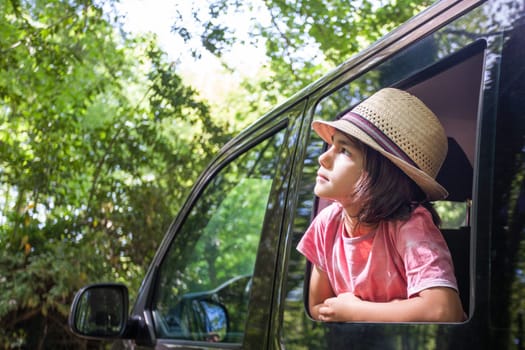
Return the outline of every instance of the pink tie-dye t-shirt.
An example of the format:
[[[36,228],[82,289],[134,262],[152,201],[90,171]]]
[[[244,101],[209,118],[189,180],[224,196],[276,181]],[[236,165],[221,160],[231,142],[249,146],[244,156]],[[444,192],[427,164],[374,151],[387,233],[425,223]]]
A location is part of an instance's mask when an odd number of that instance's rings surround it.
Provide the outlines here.
[[[335,295],[345,292],[351,292],[365,301],[384,302],[396,299],[405,299],[416,295],[423,290],[433,287],[448,287],[458,290],[451,256],[446,243],[440,231],[433,223],[430,213],[423,206],[416,207],[408,221],[390,221],[381,222],[376,230],[360,237],[350,238],[344,234],[343,215],[342,207],[338,203],[334,203],[320,212],[302,238],[297,248],[308,260],[327,273]]]

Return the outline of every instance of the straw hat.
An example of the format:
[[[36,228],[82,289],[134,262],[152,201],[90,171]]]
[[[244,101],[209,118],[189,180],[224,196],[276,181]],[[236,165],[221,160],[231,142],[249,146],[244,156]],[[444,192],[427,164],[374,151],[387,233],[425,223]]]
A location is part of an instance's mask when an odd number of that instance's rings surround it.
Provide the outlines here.
[[[437,117],[422,101],[407,92],[392,88],[386,88],[380,90],[335,121],[329,122],[317,120],[312,123],[313,128],[325,142],[331,143],[335,129],[352,136],[379,152],[390,160],[408,176],[426,193],[429,200],[437,200],[446,198],[448,193],[435,179],[442,165],[447,153],[448,144],[445,132]]]

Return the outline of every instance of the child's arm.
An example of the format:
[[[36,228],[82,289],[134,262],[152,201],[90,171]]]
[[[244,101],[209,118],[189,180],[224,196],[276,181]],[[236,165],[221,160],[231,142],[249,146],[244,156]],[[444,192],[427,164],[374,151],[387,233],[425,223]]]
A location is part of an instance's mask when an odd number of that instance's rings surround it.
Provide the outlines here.
[[[355,296],[351,293],[344,293],[336,297],[326,299],[323,304],[317,307],[317,315],[319,320],[335,322],[356,321],[389,322],[460,322],[464,320],[464,314],[459,297],[456,291],[450,288],[444,287],[437,287],[421,291],[418,296],[403,300],[398,300],[384,303],[364,301]]]
[[[328,277],[325,272],[315,265],[313,265],[311,271],[309,291],[309,297],[308,301],[310,314],[313,319],[319,320],[319,307],[324,305],[325,300],[335,297],[335,295],[330,285]]]

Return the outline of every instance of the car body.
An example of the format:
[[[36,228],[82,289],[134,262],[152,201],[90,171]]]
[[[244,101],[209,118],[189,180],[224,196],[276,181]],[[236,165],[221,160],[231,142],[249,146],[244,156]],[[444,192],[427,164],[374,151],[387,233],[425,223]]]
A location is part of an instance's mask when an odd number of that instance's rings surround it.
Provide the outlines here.
[[[166,234],[138,292],[137,301],[128,315],[127,288],[119,284],[89,285],[78,293],[72,306],[69,325],[76,334],[93,339],[115,339],[114,348],[159,349],[426,349],[518,349],[524,347],[525,283],[525,1],[487,1],[440,1],[278,106],[226,144],[196,182],[190,196]],[[325,204],[313,195],[318,157],[326,146],[311,130],[312,119],[333,119],[338,113],[388,85],[409,91],[424,101],[440,118],[449,139],[449,153],[437,180],[450,192],[449,199],[434,203],[444,219],[443,233],[452,253],[467,321],[459,323],[325,323],[312,320],[305,310],[304,290],[308,287],[309,265],[295,247],[314,216]]]

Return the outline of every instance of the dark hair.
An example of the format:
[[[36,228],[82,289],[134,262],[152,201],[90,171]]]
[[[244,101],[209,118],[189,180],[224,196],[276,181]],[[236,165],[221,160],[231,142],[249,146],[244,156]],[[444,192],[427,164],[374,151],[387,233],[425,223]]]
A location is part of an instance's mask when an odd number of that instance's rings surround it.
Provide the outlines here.
[[[361,209],[357,216],[358,222],[367,223],[377,223],[383,220],[408,220],[412,211],[419,205],[423,205],[431,214],[434,222],[438,227],[441,222],[440,217],[430,202],[426,199],[426,195],[417,184],[388,159],[375,150],[362,143],[354,138],[354,139],[363,152],[364,158],[364,166],[363,173],[357,182],[353,198],[361,204]]]

